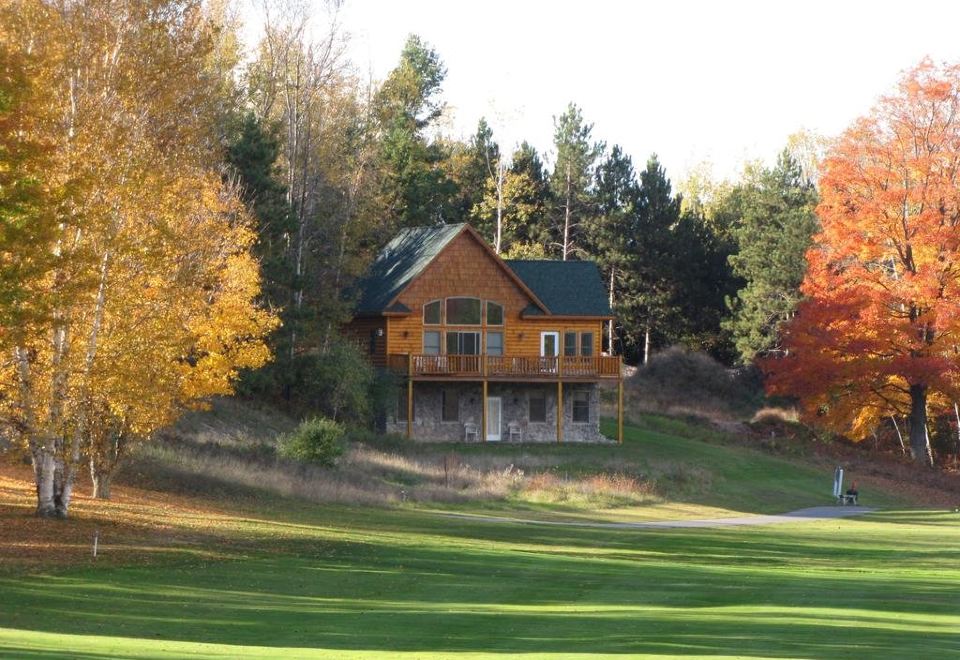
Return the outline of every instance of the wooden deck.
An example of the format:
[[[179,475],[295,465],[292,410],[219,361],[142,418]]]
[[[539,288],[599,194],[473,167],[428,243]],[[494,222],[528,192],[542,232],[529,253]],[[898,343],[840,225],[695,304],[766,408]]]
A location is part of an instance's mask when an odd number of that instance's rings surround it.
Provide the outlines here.
[[[489,380],[520,381],[620,379],[621,362],[618,356],[564,357],[464,355],[390,354],[388,358],[388,365],[390,369],[415,379],[424,380]]]

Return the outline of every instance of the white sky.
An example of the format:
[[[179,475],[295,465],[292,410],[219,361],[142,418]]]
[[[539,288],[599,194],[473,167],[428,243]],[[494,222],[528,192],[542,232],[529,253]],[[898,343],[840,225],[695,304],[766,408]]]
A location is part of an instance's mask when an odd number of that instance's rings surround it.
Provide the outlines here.
[[[381,79],[395,66],[407,35],[415,32],[435,48],[449,70],[443,93],[451,111],[449,133],[456,137],[472,134],[481,115],[488,118],[503,149],[526,138],[543,153],[551,150],[554,115],[560,114],[571,100],[581,106],[585,119],[594,123],[594,138],[621,144],[640,170],[649,154],[656,151],[675,183],[696,164],[710,160],[716,177],[735,177],[746,159],[772,160],[785,144],[788,135],[804,128],[829,136],[837,134],[894,86],[899,72],[928,55],[939,62],[960,60],[960,2],[921,0],[899,1],[807,0],[799,2],[660,0],[656,2],[535,0],[345,0],[339,18],[351,36],[351,56],[358,69]]]

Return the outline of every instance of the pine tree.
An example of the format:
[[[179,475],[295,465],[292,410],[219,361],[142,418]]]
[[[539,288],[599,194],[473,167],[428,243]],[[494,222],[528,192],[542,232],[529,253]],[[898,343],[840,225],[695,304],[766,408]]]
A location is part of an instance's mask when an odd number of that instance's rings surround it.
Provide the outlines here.
[[[620,307],[624,313],[624,336],[635,352],[640,354],[645,364],[649,359],[656,333],[668,336],[675,335],[677,323],[677,254],[674,230],[680,219],[681,199],[673,194],[671,184],[656,156],[652,155],[640,177],[640,191],[633,233],[635,237],[628,273],[627,293]]]
[[[444,165],[450,179],[456,186],[457,192],[451,203],[446,220],[450,222],[470,222],[486,236],[492,235],[489,218],[476,214],[475,210],[485,197],[488,180],[497,177],[497,171],[503,162],[499,146],[494,138],[492,130],[484,118],[480,118],[476,132],[467,143],[454,143],[450,145]]]
[[[446,70],[438,54],[416,35],[411,35],[404,46],[398,66],[390,73],[373,100],[380,131],[380,157],[383,164],[383,194],[387,212],[401,226],[432,224],[456,218],[455,204],[456,184],[448,178],[441,165],[445,155],[440,144],[428,141],[426,131],[440,116],[444,107],[440,94]]]
[[[614,145],[609,156],[596,168],[594,188],[595,214],[589,218],[585,224],[587,250],[600,266],[607,288],[610,307],[615,310],[620,303],[631,263],[631,254],[636,255],[636,237],[635,233],[640,196],[640,190],[631,158],[623,152],[619,145]],[[607,341],[611,354],[616,351],[614,326],[612,320],[608,326]]]
[[[541,157],[533,146],[524,140],[511,156],[510,173],[520,179],[529,183],[528,187],[522,188],[515,198],[515,203],[527,209],[527,213],[513,225],[507,233],[505,242],[510,245],[538,245],[541,253],[545,253],[549,238],[548,215],[551,202],[548,178]]]
[[[745,284],[729,302],[731,316],[723,325],[732,335],[740,358],[745,362],[751,362],[755,356],[781,352],[780,326],[791,318],[801,297],[800,288],[806,268],[805,255],[818,224],[814,212],[818,194],[813,185],[805,178],[799,164],[784,150],[774,168],[762,170],[754,183],[746,183],[730,197],[727,206],[731,213],[740,216],[732,231],[738,252],[729,258],[734,274],[744,280]]]
[[[605,146],[603,142],[593,142],[592,137],[593,125],[584,122],[580,109],[571,102],[563,114],[554,118],[554,146],[557,153],[556,162],[549,181],[554,203],[552,214],[552,245],[563,261],[581,254],[581,226],[591,214],[591,192],[596,162],[604,152]]]

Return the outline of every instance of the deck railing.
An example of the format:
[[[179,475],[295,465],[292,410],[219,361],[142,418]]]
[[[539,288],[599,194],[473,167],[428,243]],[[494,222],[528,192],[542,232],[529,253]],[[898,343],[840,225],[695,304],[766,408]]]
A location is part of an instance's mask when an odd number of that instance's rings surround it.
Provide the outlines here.
[[[518,356],[390,354],[388,358],[388,365],[392,370],[415,377],[472,377],[538,379],[579,378],[620,378],[620,358],[615,356],[582,356],[558,357]]]

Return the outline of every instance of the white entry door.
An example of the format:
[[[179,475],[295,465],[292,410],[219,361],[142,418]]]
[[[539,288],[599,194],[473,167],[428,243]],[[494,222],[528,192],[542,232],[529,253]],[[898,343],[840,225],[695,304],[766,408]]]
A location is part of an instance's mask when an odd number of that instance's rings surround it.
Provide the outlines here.
[[[502,401],[500,397],[488,397],[487,402],[487,420],[486,441],[501,441],[502,412]]]
[[[559,354],[559,332],[553,331],[549,332],[541,332],[541,357],[557,357]]]
[[[547,332],[541,332],[541,358],[539,367],[539,371],[544,374],[553,374],[557,373],[557,364],[559,360],[559,341],[560,333],[557,331],[549,331]]]

